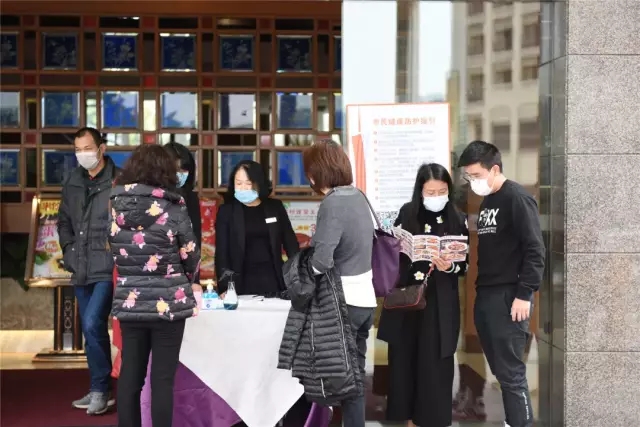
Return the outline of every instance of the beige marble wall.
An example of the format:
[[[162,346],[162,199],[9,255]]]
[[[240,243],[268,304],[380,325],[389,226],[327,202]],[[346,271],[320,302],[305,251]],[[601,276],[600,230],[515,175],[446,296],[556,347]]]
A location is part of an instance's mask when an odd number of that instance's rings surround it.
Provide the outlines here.
[[[553,318],[553,328],[564,326],[564,342],[553,345],[552,372],[562,375],[564,390],[561,396],[552,395],[552,405],[563,402],[564,416],[563,425],[570,427],[601,427],[637,425],[640,418],[640,321],[640,226],[637,221],[640,192],[638,188],[638,167],[640,163],[640,10],[639,0],[567,0],[553,5],[560,12],[554,26],[556,43],[562,43],[562,52],[553,59],[553,79],[559,80],[558,103],[553,103],[552,116],[564,118],[564,131],[551,136],[560,167],[558,172],[564,185],[557,195],[558,212],[564,215],[564,250],[554,257],[564,272],[564,291],[552,304],[561,308]]]
[[[33,288],[25,292],[14,279],[2,278],[0,281],[0,330],[53,330],[53,293],[52,289]]]

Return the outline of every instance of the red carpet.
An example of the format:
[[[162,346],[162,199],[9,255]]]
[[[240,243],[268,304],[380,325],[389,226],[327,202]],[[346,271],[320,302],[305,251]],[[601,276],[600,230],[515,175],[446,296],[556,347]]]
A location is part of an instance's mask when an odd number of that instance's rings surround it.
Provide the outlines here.
[[[55,370],[35,369],[33,370],[0,370],[0,426],[5,427],[76,427],[115,426],[117,422],[115,407],[102,416],[87,416],[85,410],[71,408],[71,402],[81,397],[88,391],[89,375],[87,369],[61,369]]]

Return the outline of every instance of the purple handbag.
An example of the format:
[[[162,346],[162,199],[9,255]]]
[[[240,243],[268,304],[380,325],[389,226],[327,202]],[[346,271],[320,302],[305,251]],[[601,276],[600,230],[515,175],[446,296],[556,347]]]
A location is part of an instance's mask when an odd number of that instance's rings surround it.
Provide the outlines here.
[[[372,206],[365,194],[361,192],[368,204],[376,223],[377,228],[374,231],[372,257],[372,269],[374,290],[377,297],[386,297],[395,287],[399,278],[401,242],[394,235],[383,230],[381,223]]]

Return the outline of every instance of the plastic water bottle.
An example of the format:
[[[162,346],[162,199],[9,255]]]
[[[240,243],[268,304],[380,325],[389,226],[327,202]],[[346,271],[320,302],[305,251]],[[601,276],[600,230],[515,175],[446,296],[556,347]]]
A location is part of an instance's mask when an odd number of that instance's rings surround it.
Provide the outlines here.
[[[202,298],[202,310],[208,311],[217,309],[219,306],[220,299],[217,293],[214,289],[211,283],[207,285],[207,289]]]
[[[229,310],[233,310],[237,309],[238,305],[238,296],[236,292],[234,282],[230,280],[228,286],[223,303],[224,309]]]

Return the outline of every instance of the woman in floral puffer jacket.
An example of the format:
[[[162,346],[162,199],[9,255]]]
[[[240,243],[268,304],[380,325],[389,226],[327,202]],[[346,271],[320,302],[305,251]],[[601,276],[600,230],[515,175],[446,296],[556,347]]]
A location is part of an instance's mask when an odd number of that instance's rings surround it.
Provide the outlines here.
[[[176,191],[177,173],[175,162],[161,146],[145,145],[137,148],[126,164],[111,195],[111,204],[113,219],[109,240],[117,270],[117,279],[112,312],[113,316],[119,320],[122,332],[122,366],[118,383],[118,427],[139,427],[141,423],[140,396],[146,374],[150,352],[154,351],[151,371],[152,393],[152,418],[154,427],[170,427],[172,422],[174,380],[186,319],[198,313],[191,286],[199,267],[200,255],[184,201]]]

